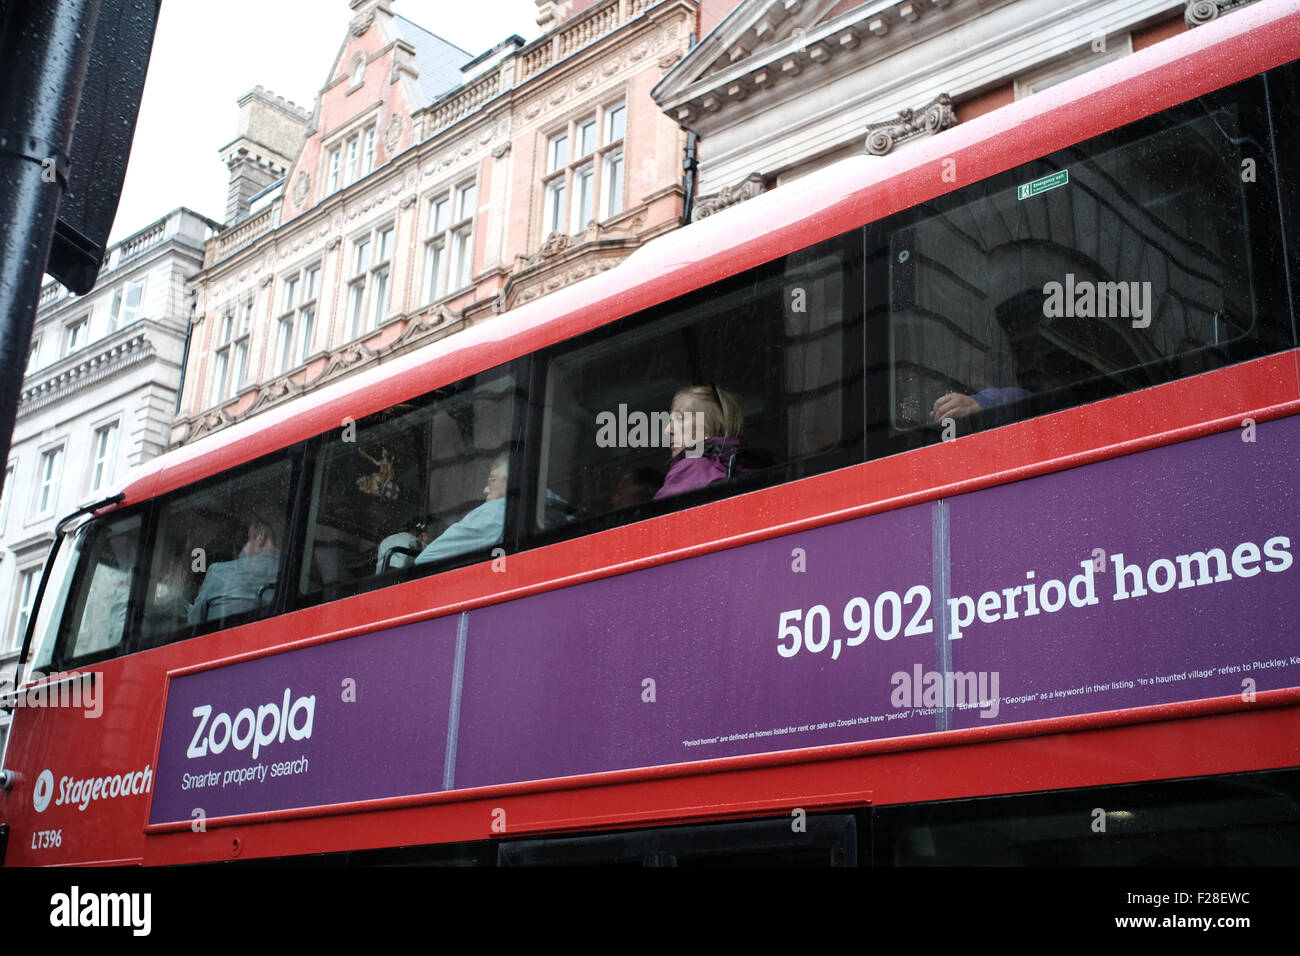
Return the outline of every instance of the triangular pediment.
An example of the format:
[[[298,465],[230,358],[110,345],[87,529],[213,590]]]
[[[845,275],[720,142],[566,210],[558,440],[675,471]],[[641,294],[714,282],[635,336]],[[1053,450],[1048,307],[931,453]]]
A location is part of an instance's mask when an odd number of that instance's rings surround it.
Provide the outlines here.
[[[655,88],[654,95],[659,102],[670,102],[701,84],[762,63],[800,37],[817,27],[842,0],[742,0],[684,59],[673,68]]]

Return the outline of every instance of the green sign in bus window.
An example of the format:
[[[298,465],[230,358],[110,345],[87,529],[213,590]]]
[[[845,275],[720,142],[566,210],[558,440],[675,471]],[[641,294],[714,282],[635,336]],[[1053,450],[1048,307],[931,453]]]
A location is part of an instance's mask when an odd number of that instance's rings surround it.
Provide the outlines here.
[[[1052,189],[1068,184],[1069,177],[1068,170],[1062,170],[1018,186],[1018,199],[1022,200]]]

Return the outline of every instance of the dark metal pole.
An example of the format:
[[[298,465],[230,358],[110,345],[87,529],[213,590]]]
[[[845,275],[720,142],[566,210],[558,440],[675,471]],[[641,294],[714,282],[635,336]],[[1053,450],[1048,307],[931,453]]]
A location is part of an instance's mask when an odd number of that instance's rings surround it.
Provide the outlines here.
[[[0,466],[7,462],[41,285],[61,199],[67,185],[68,161],[76,116],[99,14],[100,0],[15,0],[0,7],[7,14],[0,26]]]

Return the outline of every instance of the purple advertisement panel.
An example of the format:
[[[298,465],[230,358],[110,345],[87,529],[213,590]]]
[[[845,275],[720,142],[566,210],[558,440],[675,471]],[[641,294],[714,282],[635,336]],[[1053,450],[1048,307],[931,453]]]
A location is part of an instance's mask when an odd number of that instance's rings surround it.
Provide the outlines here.
[[[287,652],[173,678],[169,687],[150,822],[161,823],[348,802],[444,789],[449,716],[459,617],[449,617]]]
[[[1294,557],[1300,526],[1294,463],[1300,459],[1300,418],[1260,425],[1252,443],[1233,432],[1134,455],[475,612],[469,622],[462,725],[454,778],[458,787],[731,756],[1251,692],[1300,684],[1300,591]]]

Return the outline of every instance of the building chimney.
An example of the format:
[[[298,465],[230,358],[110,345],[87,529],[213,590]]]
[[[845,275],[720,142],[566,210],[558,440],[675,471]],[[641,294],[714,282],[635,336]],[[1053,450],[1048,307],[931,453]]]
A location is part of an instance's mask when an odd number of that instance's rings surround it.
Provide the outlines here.
[[[536,0],[538,11],[537,23],[544,33],[551,30],[569,17],[573,6],[573,0]]]
[[[258,86],[238,100],[240,112],[236,138],[219,151],[230,172],[225,224],[233,224],[248,216],[251,197],[285,176],[301,147],[311,115],[295,104]]]

